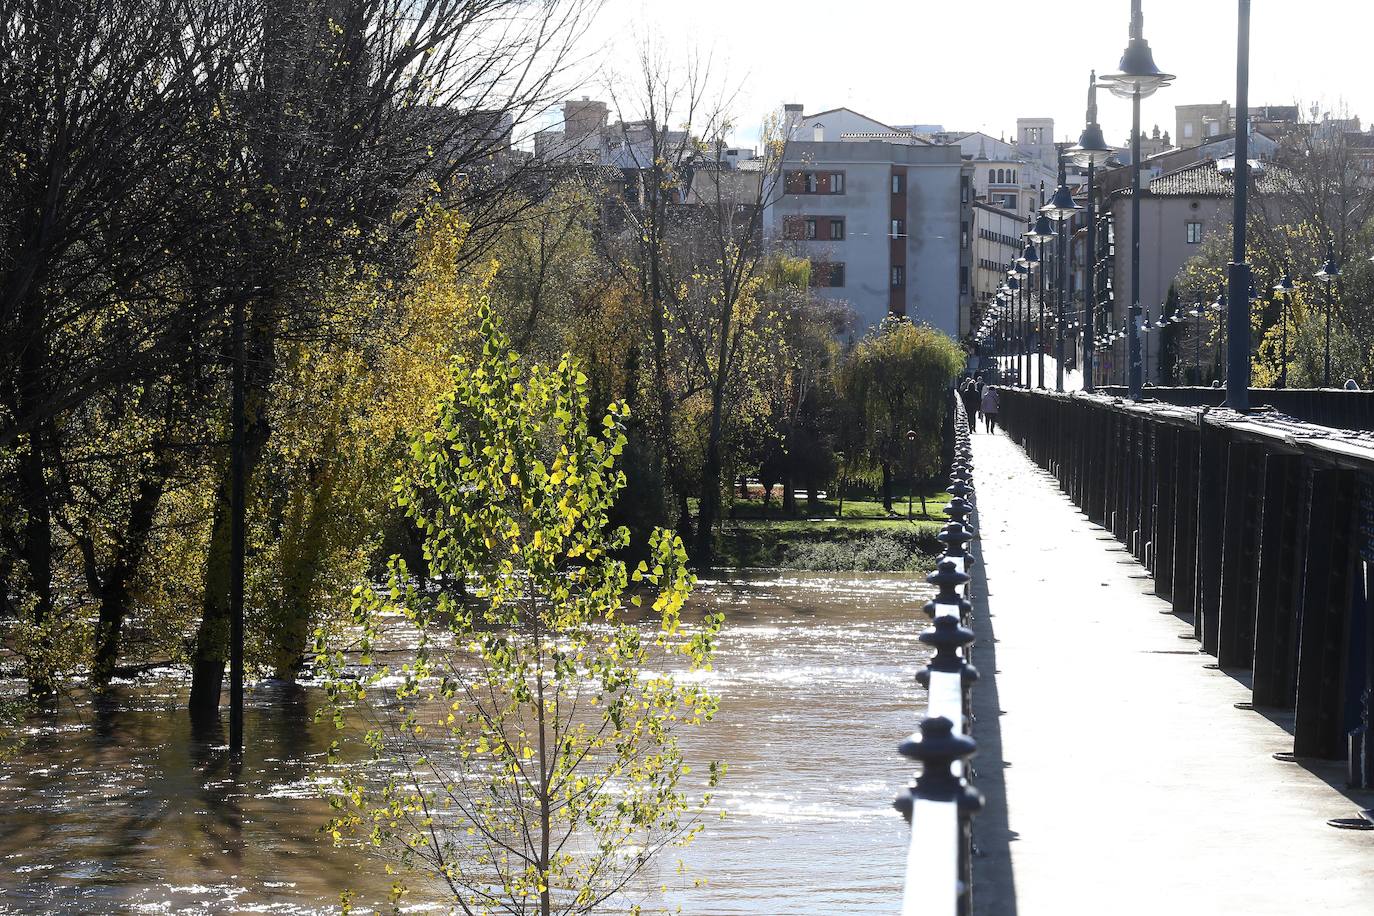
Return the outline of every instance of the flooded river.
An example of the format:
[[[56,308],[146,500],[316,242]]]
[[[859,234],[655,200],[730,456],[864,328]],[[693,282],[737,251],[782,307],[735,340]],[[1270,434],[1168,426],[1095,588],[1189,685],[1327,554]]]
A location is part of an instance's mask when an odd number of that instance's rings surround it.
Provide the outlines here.
[[[889,803],[909,773],[894,748],[919,719],[923,697],[911,678],[928,653],[916,640],[925,585],[913,576],[759,572],[700,584],[692,602],[725,610],[728,620],[708,683],[722,698],[716,721],[683,737],[689,757],[725,760],[731,768],[717,796],[727,818],[715,821],[682,856],[692,877],[707,879],[706,886],[692,889],[664,862],[650,904],[702,915],[891,913],[899,901],[906,828]],[[172,678],[142,681],[101,704],[77,703],[51,719],[32,720],[30,742],[19,757],[0,766],[0,914],[245,913],[311,914],[336,912],[343,888],[374,896],[387,885],[379,869],[362,865],[351,850],[333,848],[317,836],[329,809],[318,794],[332,729],[312,723],[320,693],[309,686],[257,685],[250,697],[245,728],[247,750],[239,766],[224,753],[222,733],[193,735],[183,711],[185,683]],[[414,898],[412,912],[430,911]]]

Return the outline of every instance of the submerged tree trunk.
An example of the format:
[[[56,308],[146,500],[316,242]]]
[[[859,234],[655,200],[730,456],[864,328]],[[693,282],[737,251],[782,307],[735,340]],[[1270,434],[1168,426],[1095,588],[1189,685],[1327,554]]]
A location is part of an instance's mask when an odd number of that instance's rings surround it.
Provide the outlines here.
[[[204,722],[218,716],[225,666],[229,654],[230,626],[231,485],[232,477],[231,456],[226,455],[218,484],[211,536],[205,567],[202,614],[192,658],[192,680],[188,706],[193,721]],[[270,431],[266,413],[271,374],[272,337],[269,332],[260,335],[261,348],[250,348],[245,370],[246,402],[245,406],[244,467],[245,490],[250,504],[254,478],[265,452]]]
[[[97,689],[108,686],[114,674],[119,655],[122,627],[130,612],[134,579],[145,558],[148,542],[171,468],[167,459],[161,459],[143,476],[130,511],[124,534],[120,539],[108,569],[100,578],[99,607],[90,680]]]
[[[54,608],[53,585],[52,506],[50,490],[43,453],[43,424],[37,424],[28,434],[26,444],[20,456],[17,478],[19,485],[20,502],[25,514],[22,548],[33,604],[29,619],[39,631],[51,619]],[[56,694],[52,669],[45,659],[31,656],[27,661],[26,677],[30,695],[36,698],[47,698]]]
[[[331,507],[334,490],[334,474],[326,469],[313,475],[310,485],[292,496],[288,530],[284,533],[279,573],[282,585],[282,602],[273,618],[274,630],[271,634],[273,672],[277,678],[290,682],[294,680],[301,667],[309,644],[313,619],[313,597],[328,545],[324,530]],[[326,445],[326,452],[332,451],[332,443]]]

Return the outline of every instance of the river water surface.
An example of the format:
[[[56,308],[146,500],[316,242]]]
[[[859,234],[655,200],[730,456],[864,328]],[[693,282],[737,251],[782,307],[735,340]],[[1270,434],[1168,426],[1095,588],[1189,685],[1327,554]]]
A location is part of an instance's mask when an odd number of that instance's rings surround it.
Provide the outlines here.
[[[696,842],[682,854],[688,878],[662,862],[646,903],[703,915],[891,913],[898,905],[907,829],[889,803],[910,774],[894,747],[919,721],[925,696],[911,679],[929,654],[916,640],[926,585],[909,576],[756,572],[700,583],[692,603],[724,610],[728,621],[707,683],[722,699],[716,721],[683,737],[689,757],[725,760],[730,768],[717,797],[726,819],[712,819]],[[253,913],[306,914],[337,912],[340,891],[349,887],[373,898],[388,885],[378,869],[318,838],[329,808],[319,795],[332,728],[312,722],[320,691],[309,686],[257,685],[250,696],[245,722],[246,750],[241,765],[225,755],[223,733],[193,735],[184,715],[185,682],[170,674],[124,687],[108,701],[68,704],[54,717],[30,720],[30,741],[18,758],[0,765],[0,914]],[[444,912],[417,897],[404,903],[411,912]],[[690,878],[705,878],[705,886],[689,889]]]

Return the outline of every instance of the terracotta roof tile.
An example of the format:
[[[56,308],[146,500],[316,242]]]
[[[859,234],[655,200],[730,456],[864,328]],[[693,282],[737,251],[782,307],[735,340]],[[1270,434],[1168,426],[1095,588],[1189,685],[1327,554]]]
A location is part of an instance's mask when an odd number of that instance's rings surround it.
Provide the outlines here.
[[[1219,170],[1217,161],[1209,158],[1157,177],[1149,181],[1147,195],[1157,197],[1232,197],[1234,193],[1234,179],[1231,172]],[[1259,194],[1290,194],[1300,192],[1293,174],[1281,166],[1266,162],[1262,168],[1253,169],[1253,185]],[[1127,188],[1114,193],[1114,196],[1130,197],[1131,191]]]

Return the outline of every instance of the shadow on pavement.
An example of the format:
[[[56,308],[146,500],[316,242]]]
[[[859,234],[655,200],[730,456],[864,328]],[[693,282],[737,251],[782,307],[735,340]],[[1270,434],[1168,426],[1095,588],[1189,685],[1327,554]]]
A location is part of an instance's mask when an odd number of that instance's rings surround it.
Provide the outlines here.
[[[1017,909],[1010,845],[1018,837],[1009,824],[1004,771],[1008,764],[1004,759],[1000,723],[1001,709],[997,684],[997,657],[986,568],[980,540],[973,543],[976,562],[972,570],[972,588],[973,628],[977,639],[972,648],[972,661],[981,676],[972,691],[972,709],[975,720],[973,733],[978,745],[978,753],[974,760],[974,784],[985,796],[985,808],[973,821],[974,858],[973,863],[973,916],[1015,916]],[[971,520],[975,531],[981,530],[976,504]]]

